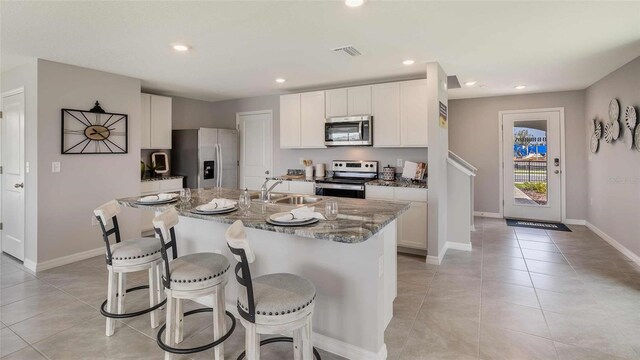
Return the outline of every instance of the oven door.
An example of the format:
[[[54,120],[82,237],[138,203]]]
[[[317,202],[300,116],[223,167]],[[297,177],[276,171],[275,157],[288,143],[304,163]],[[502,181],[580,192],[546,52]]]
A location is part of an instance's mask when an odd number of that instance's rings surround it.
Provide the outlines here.
[[[356,198],[365,199],[365,189],[364,185],[341,184],[331,183],[316,183],[315,188],[316,195],[323,196],[343,197],[352,198]]]
[[[349,118],[334,118],[330,119],[327,119],[325,125],[325,146],[360,145],[372,145],[372,137],[371,124],[370,120],[366,120]]]

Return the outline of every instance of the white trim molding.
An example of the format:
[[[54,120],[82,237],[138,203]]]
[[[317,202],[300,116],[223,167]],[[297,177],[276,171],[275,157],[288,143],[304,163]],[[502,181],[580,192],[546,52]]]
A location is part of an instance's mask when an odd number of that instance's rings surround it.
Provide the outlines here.
[[[447,252],[449,249],[465,251],[472,251],[472,243],[466,244],[460,243],[447,241],[441,252],[440,252],[438,256],[427,255],[425,263],[436,265],[440,265]]]
[[[82,252],[76,253],[66,256],[61,257],[54,259],[36,263],[30,260],[25,259],[24,266],[28,269],[34,272],[38,272],[61,266],[84,260],[100,255],[105,255],[105,249],[103,245],[101,247]]]
[[[586,220],[582,219],[564,219],[566,220],[562,222],[565,224],[570,225],[581,225],[585,226],[586,224]]]
[[[474,216],[489,218],[503,218],[503,217],[500,213],[486,212],[478,211],[474,211]]]
[[[587,221],[586,222],[586,226],[592,231],[608,243],[637,264],[640,265],[640,256],[637,255],[620,243],[594,225]]]
[[[446,247],[447,251],[449,249],[465,251],[472,251],[472,244],[470,243],[467,244],[455,242],[450,242],[450,241],[446,243]]]

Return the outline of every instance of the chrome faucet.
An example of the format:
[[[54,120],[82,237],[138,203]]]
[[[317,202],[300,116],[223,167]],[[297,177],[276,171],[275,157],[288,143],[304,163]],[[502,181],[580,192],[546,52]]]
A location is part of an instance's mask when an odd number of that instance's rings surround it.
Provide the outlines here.
[[[275,180],[267,177],[261,188],[260,193],[260,200],[264,202],[269,201],[270,199],[270,195],[272,191],[275,187],[283,182],[283,180],[279,179],[268,189],[267,188],[267,183],[271,180]]]

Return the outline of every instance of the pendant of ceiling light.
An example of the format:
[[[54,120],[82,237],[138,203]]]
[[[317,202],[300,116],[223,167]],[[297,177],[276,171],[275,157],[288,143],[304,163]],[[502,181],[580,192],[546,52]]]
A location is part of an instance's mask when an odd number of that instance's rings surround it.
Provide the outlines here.
[[[364,0],[345,0],[345,5],[349,7],[358,7],[364,4]]]

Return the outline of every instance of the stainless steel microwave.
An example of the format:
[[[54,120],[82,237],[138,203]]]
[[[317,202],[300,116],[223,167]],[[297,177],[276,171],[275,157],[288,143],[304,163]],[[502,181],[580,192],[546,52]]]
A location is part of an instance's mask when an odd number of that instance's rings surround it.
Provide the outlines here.
[[[372,130],[372,116],[367,115],[361,116],[337,117],[325,119],[325,146],[369,146],[373,145]]]

